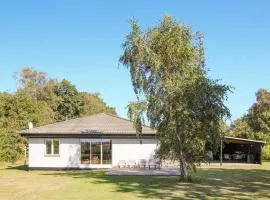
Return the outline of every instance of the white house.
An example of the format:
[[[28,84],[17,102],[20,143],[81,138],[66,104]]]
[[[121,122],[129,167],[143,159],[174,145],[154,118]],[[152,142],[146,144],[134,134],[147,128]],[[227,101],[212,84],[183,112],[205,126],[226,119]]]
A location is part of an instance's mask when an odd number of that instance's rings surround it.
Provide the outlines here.
[[[143,126],[141,139],[136,138],[136,131],[131,121],[115,116],[102,113],[91,116],[83,117],[69,120],[26,130],[21,133],[28,141],[28,160],[29,168],[103,168],[117,167],[119,160],[133,160],[137,161],[140,159],[148,160],[153,158],[157,144],[155,137],[157,131],[147,126]]]

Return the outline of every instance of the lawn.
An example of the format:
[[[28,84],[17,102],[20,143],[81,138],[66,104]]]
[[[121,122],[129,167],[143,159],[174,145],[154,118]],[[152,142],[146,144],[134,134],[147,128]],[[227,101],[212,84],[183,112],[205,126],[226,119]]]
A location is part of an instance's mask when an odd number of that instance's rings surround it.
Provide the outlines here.
[[[194,175],[197,183],[179,183],[177,177],[121,177],[117,176],[111,177],[104,176],[104,171],[26,171],[21,167],[17,167],[0,169],[0,199],[20,199],[24,200],[39,199],[81,199],[126,199],[130,200],[135,199],[191,199],[195,198],[200,199],[270,199],[270,162],[265,162],[262,166],[256,165],[250,166],[213,167],[205,167],[201,169]]]

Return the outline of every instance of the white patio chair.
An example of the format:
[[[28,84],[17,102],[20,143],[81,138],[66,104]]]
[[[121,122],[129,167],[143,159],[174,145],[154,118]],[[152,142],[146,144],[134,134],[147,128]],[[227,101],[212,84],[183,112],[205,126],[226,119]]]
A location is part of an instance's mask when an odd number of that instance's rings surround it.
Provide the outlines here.
[[[226,160],[230,160],[230,158],[229,154],[224,154],[224,159]]]
[[[154,159],[149,159],[148,164],[149,169],[153,168],[156,169],[160,169],[160,162]]]
[[[126,166],[126,161],[124,160],[119,160],[118,163],[118,167],[121,168],[125,168]]]
[[[234,159],[237,160],[241,160],[243,158],[242,154],[234,154]]]
[[[129,160],[127,164],[129,168],[135,168],[136,167],[136,163],[135,160]]]
[[[146,160],[144,159],[139,159],[138,162],[138,167],[141,168],[143,167],[144,169],[146,166]]]

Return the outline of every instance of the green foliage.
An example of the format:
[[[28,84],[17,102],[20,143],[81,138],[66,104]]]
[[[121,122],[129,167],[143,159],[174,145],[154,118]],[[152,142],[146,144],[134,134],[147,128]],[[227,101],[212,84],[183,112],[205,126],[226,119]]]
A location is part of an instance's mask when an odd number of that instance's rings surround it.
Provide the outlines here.
[[[56,80],[55,80],[48,78],[46,73],[37,71],[32,68],[28,67],[23,67],[20,73],[15,73],[15,77],[19,91],[22,91],[30,96],[31,98],[47,102],[53,110],[56,107],[55,102],[57,99],[55,92]]]
[[[64,120],[67,118],[74,118],[80,116],[80,111],[82,106],[82,102],[78,92],[75,86],[73,85],[68,81],[64,79],[59,83],[56,86],[56,93],[59,98],[59,100],[56,111],[58,120]]]
[[[32,68],[28,67],[23,67],[20,73],[15,73],[15,78],[17,83],[18,89],[20,89],[24,91],[26,93],[33,98],[38,99],[41,94],[43,89],[46,84],[47,78],[46,79],[47,74],[43,72],[40,72],[36,71]]]
[[[108,106],[99,96],[99,94],[93,94],[86,92],[80,92],[80,98],[82,99],[81,116],[87,116],[99,113],[107,113],[109,114],[116,115],[116,113],[115,108]]]
[[[143,117],[145,110],[146,112],[147,106],[147,102],[145,101],[141,101],[137,102],[130,102],[128,106],[128,112],[127,114],[129,119],[134,122],[134,125],[136,129],[137,136],[140,137],[142,133],[142,126],[145,122],[144,121],[144,117]]]
[[[188,176],[188,169],[195,169],[195,164],[206,161],[205,147],[207,142],[211,141],[215,149],[218,146],[222,132],[221,129],[221,121],[230,116],[229,110],[223,103],[230,88],[225,85],[219,84],[216,80],[212,80],[207,77],[204,60],[204,51],[201,33],[193,33],[190,28],[173,20],[170,16],[165,16],[162,22],[155,27],[151,28],[146,32],[141,31],[140,27],[136,21],[131,21],[132,30],[123,45],[124,52],[119,61],[124,64],[130,71],[133,87],[139,101],[129,104],[129,117],[133,120],[137,130],[143,122],[144,110],[152,127],[157,128],[157,137],[159,141],[159,148],[157,152],[158,156],[162,159],[170,159],[179,161],[180,165],[181,174],[186,180]]]
[[[18,134],[12,131],[8,131],[7,129],[1,129],[0,132],[0,161],[11,162],[13,163],[14,162],[22,157],[25,150],[25,142],[23,138]]]
[[[248,113],[239,119],[235,120],[232,124],[227,134],[234,136],[251,139],[262,140],[268,142],[270,142],[270,92],[264,89],[261,89],[256,92],[256,101],[249,109]]]
[[[266,160],[270,160],[270,145],[265,145],[263,148],[263,159]]]
[[[13,162],[22,157],[24,152],[25,144],[23,138],[16,132],[28,128],[27,126],[30,121],[36,126],[44,125],[50,123],[54,122],[54,114],[50,107],[48,106],[46,102],[33,99],[27,94],[22,91],[18,91],[18,92],[14,94],[4,93],[0,93],[0,142],[0,160],[8,162]]]
[[[256,96],[257,102],[253,104],[251,108],[249,109],[249,113],[248,115],[250,119],[249,120],[250,125],[256,133],[257,131],[266,132],[270,133],[270,92],[266,91],[268,90],[261,89],[257,91]]]
[[[33,99],[23,92],[21,91],[14,94],[2,93],[0,95],[0,100],[2,103],[2,113],[0,116],[0,128],[6,128],[14,130],[19,130],[26,129],[28,122],[32,121],[35,126],[43,125],[54,122],[54,114],[50,107],[48,106],[46,102],[40,101]]]
[[[248,122],[248,120],[247,116],[245,116],[243,117],[238,119],[234,121],[231,125],[230,130],[227,134],[229,136],[235,137],[233,136],[235,136],[243,138],[252,139],[256,139],[256,137]]]
[[[15,93],[0,92],[0,128],[1,134],[0,149],[1,159],[7,161],[14,161],[22,156],[23,152],[21,148],[24,144],[22,138],[16,133],[20,131],[28,128],[28,123],[31,122],[36,126],[40,126],[52,123],[58,120],[64,120],[67,118],[72,118],[104,112],[116,115],[115,108],[107,106],[105,102],[97,95],[85,92],[81,93],[77,90],[75,86],[65,79],[59,82],[55,80],[48,78],[46,73],[37,71],[32,68],[26,67],[20,73],[16,73],[15,77],[17,82],[18,88]]]

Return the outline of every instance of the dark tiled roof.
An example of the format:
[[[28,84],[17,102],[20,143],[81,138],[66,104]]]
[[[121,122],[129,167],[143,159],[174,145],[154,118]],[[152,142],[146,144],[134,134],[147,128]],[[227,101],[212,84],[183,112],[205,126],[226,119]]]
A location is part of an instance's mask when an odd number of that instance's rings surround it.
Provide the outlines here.
[[[22,135],[43,134],[41,135],[48,134],[105,134],[110,134],[115,135],[113,134],[121,135],[119,134],[127,135],[136,134],[136,130],[134,127],[132,122],[128,120],[115,116],[110,115],[103,113],[94,115],[78,118],[47,125],[26,130],[21,132]],[[142,134],[155,134],[156,132],[155,130],[147,126],[143,126]]]

